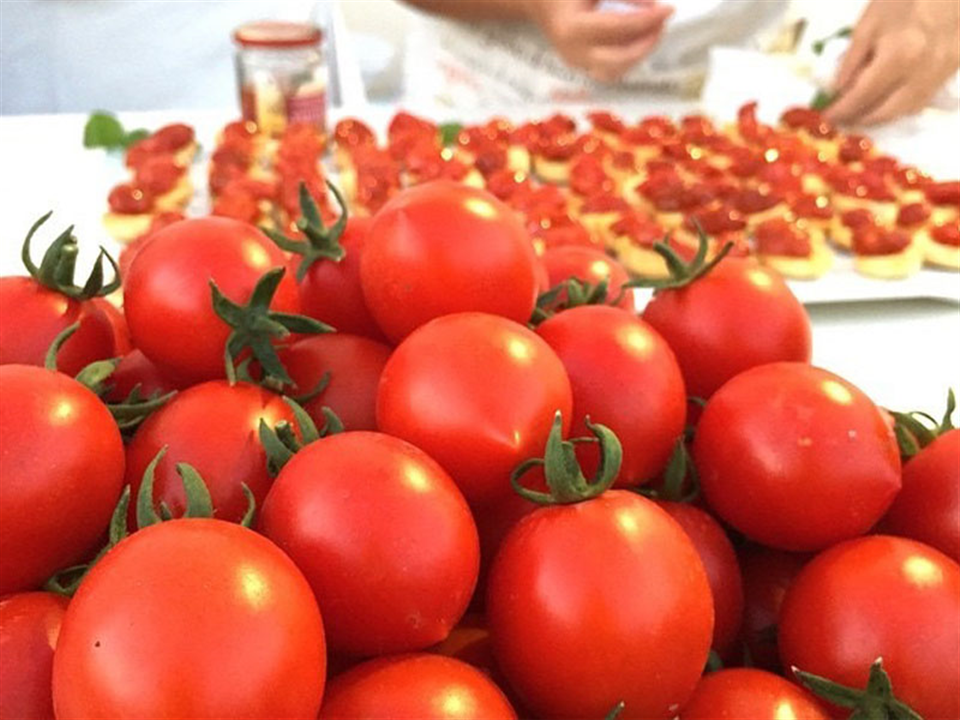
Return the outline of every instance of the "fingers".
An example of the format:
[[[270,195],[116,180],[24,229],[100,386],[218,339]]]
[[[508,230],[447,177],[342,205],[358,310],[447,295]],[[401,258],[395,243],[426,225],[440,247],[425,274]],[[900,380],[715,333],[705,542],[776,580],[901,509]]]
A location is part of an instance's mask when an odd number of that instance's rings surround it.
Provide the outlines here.
[[[597,47],[592,49],[590,56],[588,71],[592,78],[603,83],[613,83],[654,50],[662,35],[659,31],[654,31],[639,40],[622,47]]]
[[[843,57],[834,81],[834,90],[841,91],[846,89],[856,75],[869,60],[874,39],[873,26],[865,17],[855,27],[849,47]]]
[[[886,45],[878,45],[872,58],[860,73],[856,75],[847,89],[842,91],[837,101],[828,108],[825,115],[832,122],[859,122],[862,116],[886,94],[901,82],[904,75],[903,60],[897,50]]]
[[[634,11],[622,13],[590,11],[579,14],[572,22],[568,30],[571,35],[576,35],[580,41],[592,45],[622,45],[639,39],[662,27],[665,20],[673,14],[674,8],[668,5],[655,4],[643,6]]]
[[[912,82],[899,87],[875,108],[861,118],[858,123],[862,125],[873,125],[887,122],[901,116],[912,114],[920,110],[925,104],[918,94]]]

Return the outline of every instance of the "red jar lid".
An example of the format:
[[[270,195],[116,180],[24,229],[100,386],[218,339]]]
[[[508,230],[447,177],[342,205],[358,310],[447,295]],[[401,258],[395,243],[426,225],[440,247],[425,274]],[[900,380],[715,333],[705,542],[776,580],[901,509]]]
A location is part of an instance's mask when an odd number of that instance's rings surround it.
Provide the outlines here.
[[[264,20],[247,23],[234,30],[234,41],[245,47],[278,48],[291,48],[317,45],[322,40],[322,31],[314,24]]]

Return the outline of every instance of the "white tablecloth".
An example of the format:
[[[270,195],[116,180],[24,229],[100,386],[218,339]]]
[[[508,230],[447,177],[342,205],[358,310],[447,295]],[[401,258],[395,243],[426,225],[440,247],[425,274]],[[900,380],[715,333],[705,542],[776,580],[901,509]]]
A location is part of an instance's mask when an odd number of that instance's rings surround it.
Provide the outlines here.
[[[896,409],[925,409],[935,413],[942,408],[948,386],[960,389],[960,304],[924,299],[810,305],[814,331],[814,362],[856,383],[877,402]],[[0,274],[22,274],[19,257],[22,238],[33,221],[49,209],[56,211],[48,226],[36,241],[35,257],[39,260],[41,250],[66,224],[74,224],[83,248],[82,260],[91,261],[99,244],[115,248],[100,225],[110,187],[125,176],[119,157],[106,157],[103,152],[83,149],[82,132],[86,118],[80,115],[0,116],[0,205],[4,222],[0,244]],[[231,118],[227,111],[192,112],[133,113],[122,116],[125,126],[155,128],[165,122],[182,121],[195,125],[201,143],[211,144],[216,129]],[[195,166],[195,181],[204,183],[204,167]],[[391,111],[381,107],[370,111],[383,117]],[[960,274],[954,278],[960,287]]]

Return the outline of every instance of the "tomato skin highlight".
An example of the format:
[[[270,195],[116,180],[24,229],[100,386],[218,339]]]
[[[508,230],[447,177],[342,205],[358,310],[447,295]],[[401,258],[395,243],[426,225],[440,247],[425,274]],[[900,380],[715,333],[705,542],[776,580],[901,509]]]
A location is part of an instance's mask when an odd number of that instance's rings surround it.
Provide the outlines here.
[[[293,394],[309,394],[326,372],[330,372],[330,382],[322,392],[302,405],[320,427],[325,421],[321,408],[327,406],[335,412],[347,430],[376,430],[376,398],[382,371],[391,353],[391,347],[365,337],[338,332],[304,338],[279,352],[280,358],[295,383]]]
[[[346,253],[339,262],[321,259],[313,263],[299,284],[299,294],[302,313],[335,327],[338,332],[359,335],[379,341],[383,341],[383,335],[367,308],[360,279],[360,267],[363,250],[371,222],[369,218],[349,217],[346,228],[339,241]],[[295,273],[301,259],[300,255],[292,255],[290,273]]]
[[[592,422],[605,425],[616,433],[623,446],[623,461],[617,486],[635,485],[651,479],[666,465],[677,439],[683,431],[686,414],[686,397],[682,376],[671,349],[654,329],[628,311],[608,306],[582,306],[562,312],[542,323],[536,332],[559,356],[569,376],[573,392],[574,418],[571,434],[575,437],[588,435],[584,421],[588,415]],[[596,445],[582,445],[578,454],[584,459],[587,472],[597,464]]]
[[[713,606],[708,579],[695,547],[677,523],[651,501],[627,491],[613,490],[586,502],[541,508],[522,519],[508,534],[495,558],[488,582],[487,616],[498,666],[522,700],[536,717],[557,718],[603,717],[619,700],[626,702],[621,718],[673,717],[692,692],[704,667],[713,631]]]
[[[706,399],[733,377],[752,367],[780,361],[809,362],[811,357],[811,327],[806,311],[777,272],[758,265],[753,259],[725,258],[708,274],[681,288],[657,292],[642,312],[642,317],[663,336],[675,353],[689,394]]]
[[[220,217],[205,217],[179,221],[158,231],[134,258],[125,282],[125,311],[134,345],[171,377],[185,385],[225,377],[224,348],[231,329],[213,310],[209,281],[213,279],[224,295],[235,302],[246,304],[256,283],[268,270],[286,265],[286,260],[282,252],[255,227],[239,221]],[[281,281],[270,307],[274,310],[295,313],[300,309],[296,282],[288,272]]]
[[[182,481],[176,470],[176,463],[185,462],[193,466],[204,480],[210,492],[216,518],[238,522],[247,510],[247,500],[242,490],[242,483],[248,486],[260,508],[273,481],[267,470],[266,454],[257,434],[261,418],[271,427],[281,420],[293,422],[293,413],[280,396],[255,385],[240,382],[233,386],[223,380],[199,384],[182,391],[142,424],[127,447],[126,483],[132,487],[132,497],[136,497],[146,468],[164,446],[169,449],[155,468],[154,500],[168,505],[174,517],[180,517],[185,509],[185,496]],[[131,503],[130,515],[132,528],[136,505]]]
[[[884,532],[917,540],[928,544],[960,562],[960,429],[952,429],[940,436],[905,464],[903,470],[903,487],[881,524]]]
[[[239,525],[211,519],[180,519],[158,524],[137,532],[113,548],[84,579],[65,616],[53,665],[53,691],[56,716],[63,720],[88,717],[315,718],[323,695],[326,656],[321,615],[308,584],[289,558],[265,538]]]
[[[725,658],[730,657],[742,623],[744,603],[743,585],[738,560],[732,544],[720,524],[704,510],[686,503],[663,501],[657,501],[658,505],[670,515],[684,530],[696,548],[706,571],[714,604],[714,632],[711,648]]]
[[[500,501],[512,492],[509,475],[524,460],[541,455],[556,412],[560,410],[567,430],[572,406],[570,383],[560,359],[543,340],[525,327],[501,317],[480,313],[462,313],[436,319],[416,331],[397,347],[382,372],[377,401],[377,418],[380,431],[404,439],[425,451],[448,471],[472,506],[477,507]]]
[[[72,377],[91,362],[112,357],[117,353],[112,321],[95,301],[79,301],[48,288],[28,277],[1,277],[0,282],[0,365],[17,364],[43,366],[46,354],[54,339],[70,325],[79,322],[78,330],[65,341],[57,355],[58,370]]]
[[[376,655],[424,649],[444,639],[466,610],[476,582],[479,560],[477,531],[468,507],[450,476],[424,452],[401,440],[376,432],[349,432],[330,436],[303,448],[281,470],[264,504],[260,530],[287,552],[303,571],[324,611],[330,648],[352,655]]]
[[[2,441],[0,467],[0,595],[36,589],[54,573],[85,558],[95,548],[106,529],[122,488],[124,468],[123,442],[116,424],[106,407],[89,389],[62,373],[25,365],[0,365],[0,437]]]
[[[328,687],[323,707],[319,716],[320,720],[351,720],[361,717],[371,720],[421,720],[426,717],[435,720],[515,720],[516,714],[501,690],[482,672],[460,661],[438,655],[414,654],[380,658],[363,663],[332,679]]]
[[[830,714],[819,701],[803,689],[772,673],[761,670],[746,668],[730,668],[704,675],[691,698],[680,713],[680,720],[779,720],[786,717],[795,720],[830,720]]]
[[[68,599],[60,595],[44,592],[32,592],[8,596],[0,600],[0,647],[4,651],[0,657],[0,717],[4,720],[53,720],[54,716],[51,685],[53,655],[63,616],[68,604]]]
[[[879,409],[856,387],[830,372],[801,363],[774,363],[745,371],[723,386],[708,403],[699,422],[692,449],[706,500],[721,518],[755,542],[789,551],[815,551],[866,532],[881,518],[900,489],[900,462],[896,439]]]
[[[502,316],[520,323],[528,322],[534,308],[537,289],[535,254],[526,231],[511,209],[489,193],[448,181],[435,181],[408,189],[398,194],[377,213],[369,230],[361,261],[361,280],[368,308],[387,337],[396,343],[429,320],[445,315],[468,311],[479,311]]]
[[[865,686],[872,662],[881,656],[896,696],[925,718],[960,718],[960,566],[944,554],[919,542],[891,536],[872,535],[843,542],[816,556],[802,570],[786,594],[781,611],[779,646],[784,667],[795,667],[859,689]]]

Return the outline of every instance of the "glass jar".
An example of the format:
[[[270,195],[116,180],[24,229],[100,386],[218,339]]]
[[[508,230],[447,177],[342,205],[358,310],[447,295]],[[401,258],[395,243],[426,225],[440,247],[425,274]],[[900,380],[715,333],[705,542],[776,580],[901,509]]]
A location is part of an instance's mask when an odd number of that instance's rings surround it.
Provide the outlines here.
[[[326,137],[326,105],[327,69],[322,51],[322,33],[319,27],[308,23],[259,21],[246,24],[234,30],[234,40],[237,44],[236,67],[243,120],[254,122],[262,132],[275,136],[281,134],[289,123],[308,123],[314,125]]]

